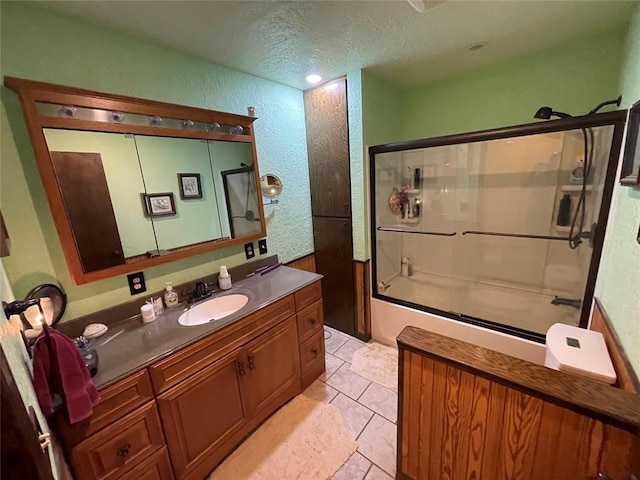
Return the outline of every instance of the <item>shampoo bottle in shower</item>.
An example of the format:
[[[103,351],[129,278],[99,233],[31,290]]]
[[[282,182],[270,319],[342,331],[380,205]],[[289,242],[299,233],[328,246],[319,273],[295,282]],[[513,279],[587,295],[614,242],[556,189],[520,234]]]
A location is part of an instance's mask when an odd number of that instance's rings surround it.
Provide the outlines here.
[[[570,194],[565,194],[562,198],[560,202],[557,218],[556,226],[568,226],[570,222],[571,210],[571,206],[572,202]]]

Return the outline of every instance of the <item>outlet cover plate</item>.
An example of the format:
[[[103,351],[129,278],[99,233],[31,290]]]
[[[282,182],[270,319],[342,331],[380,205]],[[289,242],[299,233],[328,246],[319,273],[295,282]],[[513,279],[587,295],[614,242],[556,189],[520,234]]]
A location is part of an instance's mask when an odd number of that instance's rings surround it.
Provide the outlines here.
[[[254,257],[255,257],[255,253],[253,243],[252,242],[244,244],[246,259],[250,259]]]
[[[143,272],[138,272],[127,275],[128,283],[130,290],[131,295],[136,295],[141,293],[146,292],[146,286]]]
[[[268,252],[267,245],[267,241],[266,239],[262,239],[258,241],[259,252],[261,256],[267,253]]]

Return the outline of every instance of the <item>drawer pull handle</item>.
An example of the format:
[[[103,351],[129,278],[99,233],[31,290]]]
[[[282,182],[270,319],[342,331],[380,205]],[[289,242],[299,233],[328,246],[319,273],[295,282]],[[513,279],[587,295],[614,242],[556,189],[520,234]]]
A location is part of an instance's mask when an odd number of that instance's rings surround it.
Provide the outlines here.
[[[253,355],[248,355],[247,359],[248,359],[249,368],[250,370],[254,370],[255,368],[254,359]]]
[[[319,351],[318,347],[313,347],[311,350],[313,354],[317,356],[317,355],[319,352]]]
[[[130,455],[131,444],[129,443],[126,444],[126,445],[120,448],[117,452],[117,456],[122,457],[120,458],[125,458]]]
[[[310,318],[309,320],[311,324],[311,325],[315,326],[318,322],[316,318]]]
[[[240,361],[237,361],[237,367],[239,376],[244,376],[245,372],[244,362]]]

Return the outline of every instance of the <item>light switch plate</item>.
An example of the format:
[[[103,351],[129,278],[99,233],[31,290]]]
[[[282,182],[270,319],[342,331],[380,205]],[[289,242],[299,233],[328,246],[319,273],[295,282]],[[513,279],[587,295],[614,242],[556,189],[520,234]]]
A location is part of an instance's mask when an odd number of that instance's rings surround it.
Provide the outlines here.
[[[252,242],[250,243],[248,243],[244,244],[246,259],[250,259],[254,257],[255,255],[254,247]]]
[[[267,253],[268,252],[267,245],[267,241],[266,239],[262,239],[258,241],[259,252],[261,256]]]
[[[127,275],[128,283],[130,290],[131,295],[136,295],[142,293],[146,291],[146,286],[143,272],[138,272]]]

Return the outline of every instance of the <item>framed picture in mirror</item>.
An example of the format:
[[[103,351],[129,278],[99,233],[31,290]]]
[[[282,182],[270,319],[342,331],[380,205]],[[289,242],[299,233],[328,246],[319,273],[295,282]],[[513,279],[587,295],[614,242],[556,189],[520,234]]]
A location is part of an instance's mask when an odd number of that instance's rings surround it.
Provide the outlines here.
[[[141,194],[144,213],[145,217],[158,217],[175,215],[176,211],[173,192],[166,192],[168,193]]]
[[[179,173],[178,178],[180,197],[182,200],[195,199],[200,199],[203,197],[201,185],[200,173]]]
[[[640,129],[640,101],[638,101],[630,109],[628,118],[626,139],[623,160],[621,176],[621,184],[631,186],[640,188],[640,137],[639,133]]]

